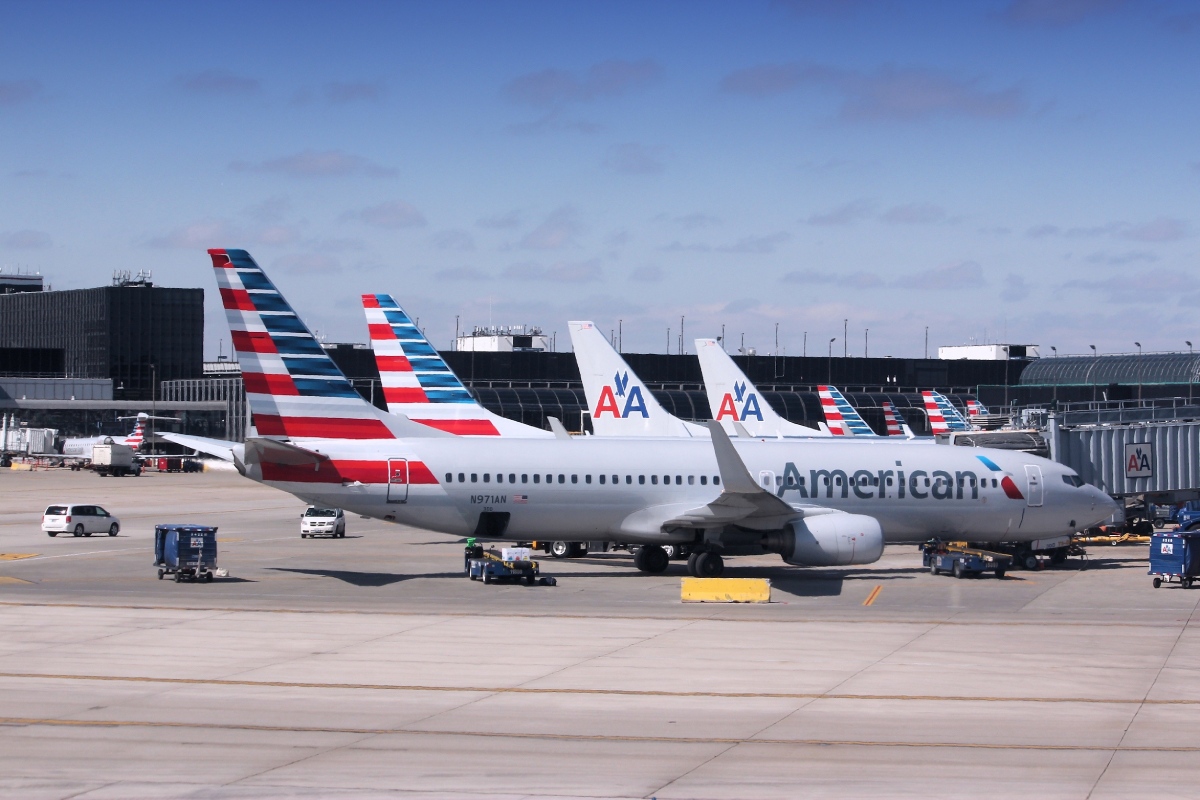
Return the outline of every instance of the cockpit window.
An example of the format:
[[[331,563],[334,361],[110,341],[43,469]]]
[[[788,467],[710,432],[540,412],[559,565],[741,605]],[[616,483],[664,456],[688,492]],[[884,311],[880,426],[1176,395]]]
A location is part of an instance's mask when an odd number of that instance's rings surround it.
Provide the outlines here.
[[[1062,477],[1063,482],[1074,487],[1081,487],[1085,484],[1078,475],[1072,475],[1064,474]]]

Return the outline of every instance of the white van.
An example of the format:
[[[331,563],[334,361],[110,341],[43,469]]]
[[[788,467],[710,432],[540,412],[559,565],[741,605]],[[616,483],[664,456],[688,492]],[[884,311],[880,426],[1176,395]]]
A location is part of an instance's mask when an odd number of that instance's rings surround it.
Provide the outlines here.
[[[41,530],[54,537],[61,533],[72,533],[75,537],[91,536],[95,533],[105,533],[114,537],[118,535],[120,528],[120,520],[98,505],[70,504],[65,503],[48,506],[43,516]]]
[[[326,536],[334,538],[345,538],[345,519],[343,510],[339,508],[323,508],[310,506],[301,517],[301,538],[313,538],[317,536]]]

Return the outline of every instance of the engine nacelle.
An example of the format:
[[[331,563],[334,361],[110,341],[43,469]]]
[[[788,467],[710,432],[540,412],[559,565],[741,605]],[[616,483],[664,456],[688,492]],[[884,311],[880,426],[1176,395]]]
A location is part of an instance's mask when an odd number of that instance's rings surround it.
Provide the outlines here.
[[[871,516],[855,514],[833,513],[814,516],[792,522],[784,530],[768,533],[763,537],[762,546],[767,551],[780,553],[785,562],[799,566],[839,566],[873,563],[881,557],[884,547],[884,537],[878,521]]]

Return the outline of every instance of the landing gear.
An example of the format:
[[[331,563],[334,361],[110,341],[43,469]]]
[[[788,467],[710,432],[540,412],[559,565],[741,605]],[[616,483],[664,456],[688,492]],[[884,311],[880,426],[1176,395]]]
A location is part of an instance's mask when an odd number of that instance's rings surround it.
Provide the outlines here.
[[[702,578],[715,578],[723,574],[724,564],[723,559],[718,553],[705,551],[691,554],[688,559],[688,571],[691,576]]]
[[[634,564],[641,571],[652,574],[659,574],[665,571],[669,564],[669,559],[663,548],[657,545],[642,545],[634,555]]]

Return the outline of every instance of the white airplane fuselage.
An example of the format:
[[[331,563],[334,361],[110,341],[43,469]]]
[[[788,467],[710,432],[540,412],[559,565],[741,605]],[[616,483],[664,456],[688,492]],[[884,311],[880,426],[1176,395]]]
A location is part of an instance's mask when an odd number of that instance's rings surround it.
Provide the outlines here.
[[[563,539],[658,543],[691,540],[697,529],[662,529],[665,521],[716,500],[723,490],[711,440],[650,440],[583,437],[571,441],[451,438],[359,441],[306,439],[301,446],[330,456],[322,465],[286,465],[250,460],[244,464],[247,476],[320,505],[339,507],[367,516],[459,536],[478,534],[481,511],[509,513],[502,539]],[[1074,473],[1057,463],[1020,452],[946,446],[848,446],[840,442],[741,440],[733,444],[757,483],[808,515],[842,511],[877,518],[887,542],[918,542],[936,538],[982,542],[1025,541],[1070,533],[1110,517],[1115,503],[1095,487],[1074,485]]]

